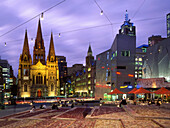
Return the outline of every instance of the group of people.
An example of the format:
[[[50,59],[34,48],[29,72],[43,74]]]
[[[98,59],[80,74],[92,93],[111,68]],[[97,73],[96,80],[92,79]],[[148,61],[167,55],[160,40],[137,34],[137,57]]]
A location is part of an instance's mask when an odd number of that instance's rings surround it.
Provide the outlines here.
[[[52,109],[59,109],[58,106],[67,107],[68,107],[67,101],[59,101],[56,103],[52,104],[51,110]],[[34,112],[36,109],[36,108],[33,101],[29,104],[32,106],[30,112]],[[48,107],[44,104],[42,104],[41,106],[40,104],[40,109],[45,109]],[[72,101],[71,103],[71,108],[75,107],[74,106],[74,104]]]

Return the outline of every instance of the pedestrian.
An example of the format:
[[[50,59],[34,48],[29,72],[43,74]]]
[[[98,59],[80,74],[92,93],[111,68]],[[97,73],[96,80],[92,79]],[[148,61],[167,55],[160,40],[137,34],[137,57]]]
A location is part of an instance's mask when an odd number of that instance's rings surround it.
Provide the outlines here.
[[[32,106],[31,111],[30,109],[30,113],[34,112],[36,108],[34,107],[36,106]]]

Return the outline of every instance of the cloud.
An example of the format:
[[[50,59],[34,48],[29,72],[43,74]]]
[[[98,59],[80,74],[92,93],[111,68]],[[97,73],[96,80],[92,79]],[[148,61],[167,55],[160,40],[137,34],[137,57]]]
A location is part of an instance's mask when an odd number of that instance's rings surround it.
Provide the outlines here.
[[[89,42],[91,43],[94,56],[110,48],[117,33],[120,28],[120,26],[124,21],[124,17],[125,11],[127,8],[130,18],[136,13],[136,15],[131,21],[133,22],[136,27],[137,42],[137,46],[147,42],[148,36],[156,34],[163,35],[161,36],[166,37],[166,20],[165,15],[169,12],[169,8],[170,0],[164,0],[164,3],[160,0],[153,0],[145,1],[144,5],[141,8],[137,13],[136,12],[143,1],[139,0],[128,0],[124,1],[116,0],[106,0],[108,1],[100,0],[97,1],[101,7],[112,23],[118,23],[113,25],[113,29],[109,26],[97,28],[82,30],[77,31],[67,32],[68,31],[90,27],[109,23],[107,19],[104,15],[100,16],[100,10],[94,2],[95,1],[79,0],[67,0],[67,1],[45,13],[44,14],[44,20],[41,22],[43,35],[47,35],[48,36],[43,36],[46,50],[46,55],[48,54],[50,39],[50,34],[53,30],[54,38],[56,55],[62,55],[67,57],[68,66],[71,66],[76,63],[85,63],[85,57],[87,53]],[[9,30],[33,17],[38,14],[60,1],[52,0],[12,0],[5,0],[0,2],[0,17],[4,17],[0,21],[0,34],[4,33]],[[28,34],[30,50],[31,55],[33,54],[33,50],[34,42],[31,42],[31,38],[35,39],[37,31],[38,17],[37,18],[24,25],[20,27],[14,31],[0,38],[0,55],[4,59],[6,59],[10,61],[15,71],[15,75],[17,74],[18,64],[18,60],[21,53],[24,41],[25,29],[28,29]],[[133,21],[140,19],[152,18],[155,17],[165,17],[159,20],[143,21]],[[7,41],[7,47],[4,47],[4,42]],[[61,37],[59,39],[58,35],[59,31],[61,33]]]

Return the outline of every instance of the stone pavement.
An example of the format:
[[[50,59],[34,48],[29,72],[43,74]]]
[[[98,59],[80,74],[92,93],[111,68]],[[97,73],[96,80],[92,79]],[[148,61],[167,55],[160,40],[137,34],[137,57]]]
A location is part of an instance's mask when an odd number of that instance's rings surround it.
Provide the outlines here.
[[[14,114],[5,118],[1,118],[0,121],[0,127],[5,128],[58,128],[169,128],[170,124],[170,119],[164,118],[159,119],[153,118],[147,118],[137,119],[132,116],[126,111],[122,108],[112,107],[108,107],[100,106],[102,107],[98,107],[88,108],[84,107],[66,108],[60,108],[59,110],[43,109],[37,109],[35,112],[31,113],[27,111],[20,113]],[[157,111],[158,108],[154,108],[153,112],[154,111]],[[169,112],[170,111],[166,109],[162,111],[166,111]],[[135,112],[135,108],[133,112],[132,114],[136,113]],[[140,115],[140,113],[137,114]],[[145,108],[148,109],[150,108]]]

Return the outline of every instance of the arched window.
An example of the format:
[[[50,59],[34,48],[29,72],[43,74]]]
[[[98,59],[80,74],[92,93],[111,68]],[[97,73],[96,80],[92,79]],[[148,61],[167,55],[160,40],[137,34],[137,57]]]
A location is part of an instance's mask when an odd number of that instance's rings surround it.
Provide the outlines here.
[[[36,77],[36,84],[42,84],[43,83],[43,79],[41,78],[43,78],[41,74],[42,73],[38,73],[38,75]]]
[[[54,84],[51,84],[51,91],[54,91]]]
[[[27,84],[24,84],[24,92],[27,92]]]
[[[52,63],[54,60],[54,58],[52,56],[51,59]]]
[[[24,59],[24,61],[27,61],[27,56],[25,54]]]

